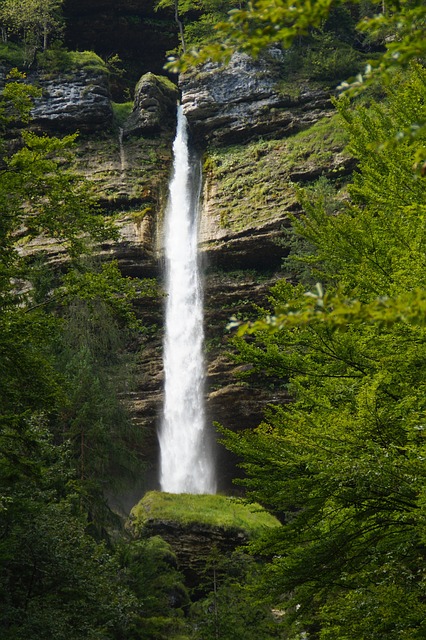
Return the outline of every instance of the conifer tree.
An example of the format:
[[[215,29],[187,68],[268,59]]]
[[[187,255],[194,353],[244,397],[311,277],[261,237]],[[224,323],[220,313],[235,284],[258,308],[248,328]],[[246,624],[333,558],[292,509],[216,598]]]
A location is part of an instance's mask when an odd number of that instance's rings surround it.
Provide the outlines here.
[[[408,76],[397,74],[386,101],[351,110],[345,100],[338,106],[349,133],[351,150],[360,163],[349,187],[350,200],[336,211],[326,206],[323,189],[300,196],[306,211],[295,224],[296,230],[315,249],[304,259],[325,283],[327,294],[320,288],[306,296],[303,286],[294,287],[282,281],[273,289],[271,302],[277,313],[246,328],[253,337],[240,345],[240,361],[253,363],[253,371],[286,385],[293,400],[288,405],[271,407],[261,425],[253,432],[226,435],[229,447],[243,458],[248,495],[280,517],[283,527],[267,536],[255,550],[276,557],[270,565],[265,583],[288,613],[285,619],[294,633],[304,629],[313,638],[359,640],[406,637],[419,640],[425,633],[424,535],[426,475],[424,465],[425,373],[425,324],[404,314],[403,299],[407,292],[425,290],[425,224],[426,202],[423,178],[414,170],[415,158],[424,136],[387,143],[408,122],[424,120],[425,70],[416,65]],[[385,314],[388,300],[395,313],[392,317]]]

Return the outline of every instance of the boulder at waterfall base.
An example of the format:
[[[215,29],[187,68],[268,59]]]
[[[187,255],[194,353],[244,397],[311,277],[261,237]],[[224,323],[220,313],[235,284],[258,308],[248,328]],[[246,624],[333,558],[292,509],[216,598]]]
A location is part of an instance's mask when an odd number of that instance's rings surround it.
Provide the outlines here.
[[[246,503],[239,499],[218,495],[173,494],[155,491],[147,493],[131,511],[129,527],[136,538],[145,538],[153,536],[160,536],[170,545],[177,557],[179,569],[185,574],[188,586],[197,585],[210,555],[215,547],[221,554],[230,555],[238,548],[268,529],[279,526],[278,520],[258,505]]]

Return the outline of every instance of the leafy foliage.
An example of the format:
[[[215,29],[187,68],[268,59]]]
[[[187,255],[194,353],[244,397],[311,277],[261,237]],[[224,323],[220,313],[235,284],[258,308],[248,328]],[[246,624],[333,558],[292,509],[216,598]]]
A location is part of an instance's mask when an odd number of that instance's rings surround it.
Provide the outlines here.
[[[0,4],[0,22],[4,39],[9,35],[17,35],[24,44],[26,61],[27,64],[33,62],[37,50],[41,49],[46,50],[51,36],[60,34],[62,26],[61,8],[64,0],[23,0],[19,2],[15,0],[3,0]]]
[[[181,44],[180,51],[185,51],[188,46],[192,47],[206,44],[213,38],[215,25],[220,21],[226,18],[227,13],[233,6],[232,0],[159,0],[156,4],[156,10],[161,9],[174,8],[175,19],[178,24],[181,36]]]
[[[281,630],[275,619],[268,602],[260,602],[256,594],[255,585],[261,574],[261,565],[248,555],[240,551],[234,552],[231,557],[225,557],[220,554],[217,549],[213,548],[204,573],[204,584],[208,591],[207,595],[192,606],[190,614],[190,620],[194,634],[194,640],[221,637],[231,640],[238,640],[243,637],[250,640],[260,637],[264,640],[282,637]]]
[[[183,579],[177,568],[177,561],[175,556],[167,543],[159,535],[150,538],[129,542],[118,546],[118,556],[125,573],[123,579],[141,603],[141,616],[134,623],[127,636],[131,640],[165,640],[169,638],[178,640],[186,637],[187,625],[184,614],[189,604],[189,596],[183,583]]]
[[[0,197],[2,212],[0,227],[0,502],[1,519],[0,534],[0,624],[4,638],[17,640],[29,637],[64,639],[122,638],[139,623],[140,607],[137,597],[121,577],[121,563],[100,539],[108,540],[111,521],[103,492],[111,487],[110,472],[119,477],[134,470],[136,456],[127,455],[137,439],[117,395],[119,377],[126,385],[132,362],[124,358],[125,341],[138,326],[131,303],[136,296],[157,295],[152,281],[134,283],[122,277],[115,262],[89,269],[87,255],[96,242],[118,235],[111,221],[100,213],[91,187],[70,171],[72,135],[59,139],[23,132],[19,149],[10,156],[2,146]],[[2,135],[9,126],[27,121],[35,89],[21,82],[22,76],[13,71],[1,98],[0,125]],[[37,249],[45,241],[60,258],[60,268]]]
[[[250,340],[240,343],[240,361],[253,363],[253,372],[283,382],[294,399],[288,405],[271,407],[263,422],[254,432],[226,433],[227,445],[242,457],[247,476],[244,483],[250,496],[280,518],[283,527],[269,532],[252,550],[276,557],[269,566],[263,587],[287,612],[283,619],[291,633],[308,632],[308,637],[376,640],[382,637],[420,639],[424,634],[424,463],[425,372],[424,367],[424,218],[426,202],[423,179],[415,169],[416,152],[424,143],[424,134],[392,144],[389,140],[409,122],[424,120],[425,70],[415,66],[407,77],[400,75],[388,93],[388,102],[350,109],[346,99],[337,105],[348,129],[351,150],[360,162],[350,188],[350,202],[329,208],[321,190],[316,201],[310,193],[300,192],[306,213],[294,223],[296,231],[309,241],[312,251],[300,258],[326,282],[327,293],[318,284],[316,291],[305,294],[303,287],[280,283],[272,290],[271,305],[277,310],[266,319],[240,327],[240,335],[250,332]]]
[[[320,31],[325,27],[335,31],[344,41],[353,37],[352,13],[348,14],[354,6],[359,5],[357,29],[369,39],[381,42],[385,49],[384,53],[376,59],[371,59],[366,67],[363,75],[359,73],[352,83],[352,87],[356,88],[369,83],[376,77],[391,78],[392,70],[415,60],[424,59],[426,48],[424,37],[424,31],[426,16],[426,8],[421,0],[410,2],[388,1],[384,12],[382,2],[374,1],[370,3],[359,2],[349,3],[345,0],[320,0],[313,2],[306,0],[257,0],[230,10],[226,19],[215,26],[216,34],[215,43],[205,45],[199,50],[192,49],[185,54],[180,62],[172,61],[171,68],[176,68],[203,63],[210,59],[228,60],[236,48],[256,56],[268,46],[280,43],[288,50],[299,38],[309,35],[314,28]],[[336,21],[347,27],[336,29]]]

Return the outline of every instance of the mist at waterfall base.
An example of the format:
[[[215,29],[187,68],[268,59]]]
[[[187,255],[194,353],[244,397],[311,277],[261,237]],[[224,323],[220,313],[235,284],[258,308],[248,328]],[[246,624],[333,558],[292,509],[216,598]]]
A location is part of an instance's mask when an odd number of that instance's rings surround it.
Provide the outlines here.
[[[163,418],[159,434],[160,452],[160,483],[162,491],[173,493],[215,493],[216,485],[213,458],[206,431],[204,401],[203,314],[203,295],[198,256],[198,219],[201,184],[200,162],[192,158],[188,144],[187,122],[182,109],[179,105],[176,137],[173,145],[174,161],[173,174],[169,187],[169,201],[166,213],[165,232],[166,292],[164,353],[163,357],[165,378]]]

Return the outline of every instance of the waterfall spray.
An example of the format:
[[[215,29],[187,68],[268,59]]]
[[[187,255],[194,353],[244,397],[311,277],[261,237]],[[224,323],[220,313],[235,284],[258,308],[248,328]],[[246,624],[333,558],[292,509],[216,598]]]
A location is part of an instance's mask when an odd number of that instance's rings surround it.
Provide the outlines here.
[[[188,146],[187,125],[182,109],[178,107],[177,134],[173,145],[174,159],[174,172],[169,188],[169,202],[166,214],[165,247],[167,297],[164,346],[164,366],[165,378],[163,418],[159,435],[161,458],[161,490],[174,493],[216,493],[212,456],[206,435],[204,402],[203,321],[203,299],[198,257],[198,215],[201,179],[200,163],[192,162]]]

